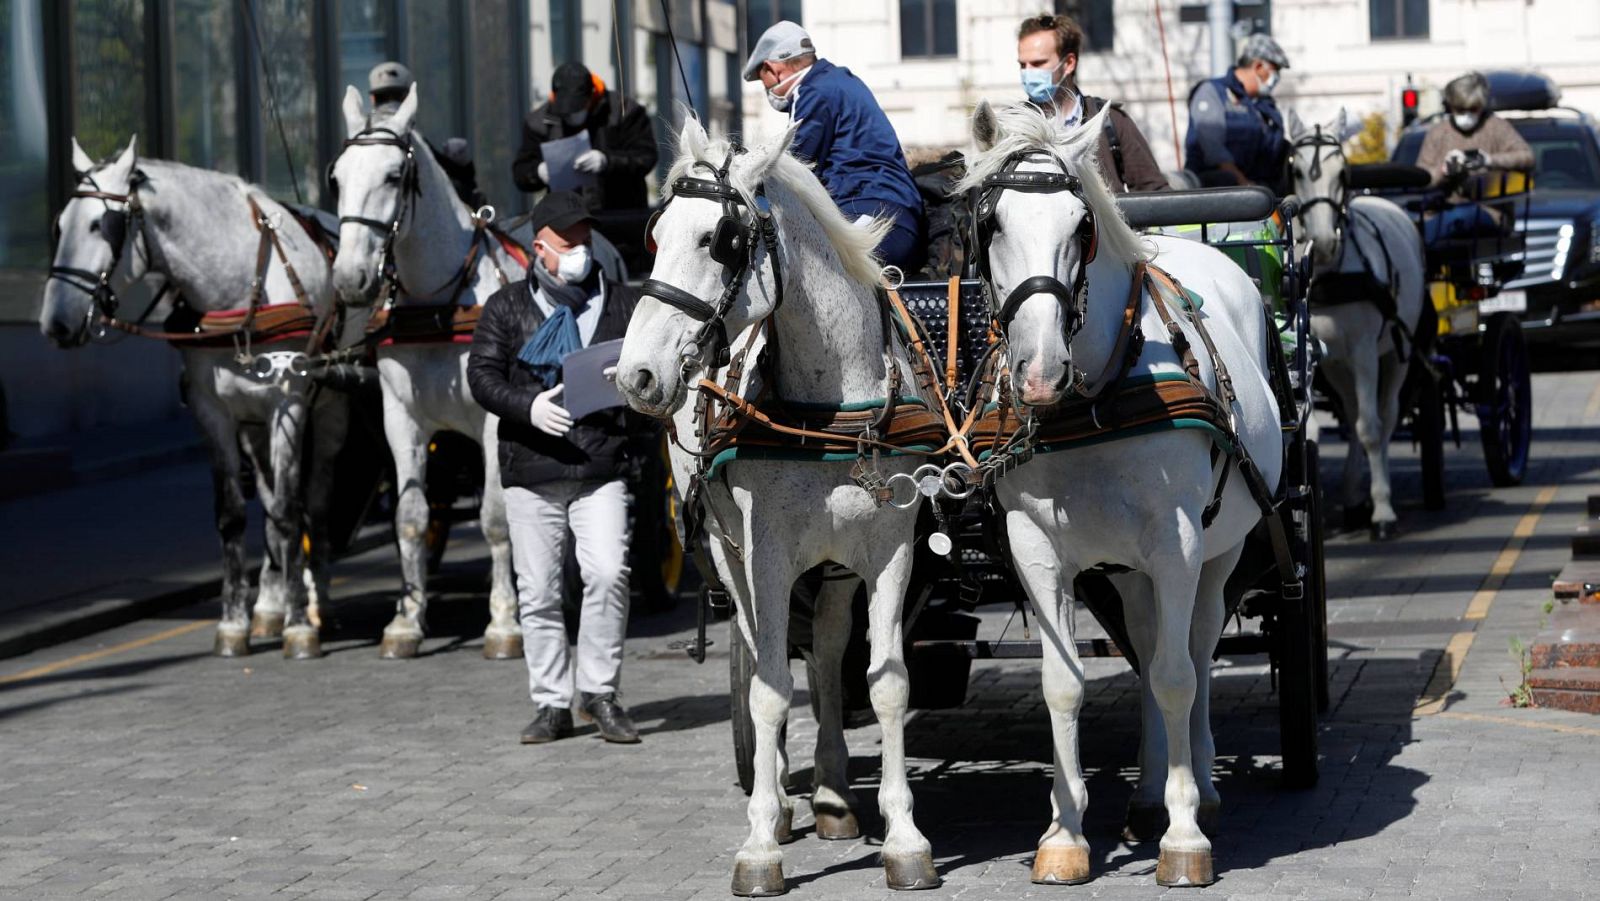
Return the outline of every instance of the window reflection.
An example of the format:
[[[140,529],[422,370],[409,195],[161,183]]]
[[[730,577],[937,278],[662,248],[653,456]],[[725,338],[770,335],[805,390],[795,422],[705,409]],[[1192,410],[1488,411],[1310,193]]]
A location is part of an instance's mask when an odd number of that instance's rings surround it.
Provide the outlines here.
[[[479,184],[491,203],[502,213],[514,212],[525,208],[525,200],[511,179],[511,164],[520,138],[523,92],[517,88],[523,76],[520,71],[517,18],[513,14],[510,3],[477,2],[471,5],[471,23],[473,118],[470,135]]]
[[[50,252],[49,240],[47,116],[44,86],[44,52],[40,0],[0,0],[0,23],[4,23],[4,51],[0,58],[0,209],[5,211],[0,217],[0,321],[32,319],[39,294],[36,268],[47,265]]]
[[[145,115],[145,12],[143,0],[81,0],[74,5],[73,58],[75,69],[74,119],[73,130],[86,151],[97,160],[128,144],[130,137],[141,130]]]
[[[235,2],[231,0],[175,0],[173,12],[178,27],[173,28],[173,86],[176,140],[175,159],[199,167],[234,172],[240,171],[238,149],[237,82],[234,47]]]
[[[435,0],[407,0],[405,7],[405,22],[408,35],[409,58],[402,60],[413,72],[420,90],[418,124],[423,133],[438,144],[448,137],[464,134],[461,98],[461,21],[457,4]]]
[[[263,77],[259,118],[260,149],[265,165],[264,186],[275,196],[294,199],[296,182],[306,204],[317,204],[322,193],[316,155],[316,87],[314,66],[308,63],[316,58],[313,37],[313,0],[254,0],[262,49]],[[271,113],[271,97],[274,90],[284,134],[281,138]],[[293,168],[285,157],[286,152],[292,156]]]

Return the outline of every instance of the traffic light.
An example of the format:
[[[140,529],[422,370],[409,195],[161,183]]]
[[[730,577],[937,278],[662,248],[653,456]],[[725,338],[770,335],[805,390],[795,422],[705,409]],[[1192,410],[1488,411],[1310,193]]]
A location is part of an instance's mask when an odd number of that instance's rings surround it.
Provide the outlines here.
[[[1401,94],[1401,128],[1408,127],[1418,118],[1419,96],[1418,89],[1410,85],[1409,80]]]

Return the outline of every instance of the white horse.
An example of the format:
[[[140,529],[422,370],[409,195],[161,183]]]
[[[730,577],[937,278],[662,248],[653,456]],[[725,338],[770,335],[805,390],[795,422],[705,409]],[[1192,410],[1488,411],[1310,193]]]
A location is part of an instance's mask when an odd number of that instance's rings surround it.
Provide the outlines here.
[[[1117,579],[1148,692],[1162,715],[1145,729],[1165,732],[1164,740],[1146,735],[1146,753],[1165,753],[1164,768],[1146,765],[1134,803],[1163,794],[1169,825],[1160,842],[1157,882],[1166,886],[1212,882],[1210,844],[1196,820],[1201,807],[1218,803],[1209,775],[1214,754],[1209,724],[1209,665],[1224,621],[1224,584],[1262,512],[1237,470],[1224,488],[1219,512],[1207,527],[1201,520],[1230,457],[1213,460],[1213,441],[1206,431],[1182,428],[1036,456],[997,482],[1015,569],[1038,613],[1044,648],[1043,689],[1052,720],[1056,766],[1051,823],[1041,838],[1032,871],[1035,883],[1075,883],[1091,876],[1082,818],[1087,798],[1079,762],[1077,718],[1085,688],[1074,636],[1074,578],[1088,568],[1109,564],[1133,571]],[[1279,419],[1266,374],[1267,330],[1259,291],[1242,270],[1221,253],[1196,241],[1159,237],[1144,241],[1123,222],[1093,159],[1101,116],[1066,136],[1031,108],[991,109],[985,102],[976,111],[972,130],[976,146],[959,190],[980,186],[1010,165],[1015,173],[1072,174],[1082,186],[1076,190],[1003,189],[991,195],[994,231],[986,249],[993,296],[1000,300],[1036,276],[1054,278],[1061,296],[1033,281],[1021,291],[1005,329],[1011,393],[1024,405],[1037,408],[1071,400],[1071,390],[1096,391],[1120,368],[1119,335],[1128,298],[1138,296],[1136,321],[1146,340],[1129,376],[1181,372],[1180,359],[1148,288],[1132,282],[1139,263],[1153,261],[1206,301],[1198,314],[1232,377],[1237,441],[1255,461],[1268,491],[1278,486],[1283,458]],[[1213,363],[1192,323],[1177,310],[1172,312],[1199,360],[1202,379],[1215,391],[1217,384]],[[1087,303],[1077,325],[1068,284],[1087,278]],[[1088,263],[1080,227],[1092,212],[1097,251]]]
[[[137,158],[136,138],[113,160],[96,165],[74,140],[72,164],[79,184],[59,219],[60,236],[39,319],[43,333],[62,348],[84,345],[106,317],[134,320],[140,311],[117,307],[117,297],[148,276],[160,277],[195,314],[245,308],[255,280],[261,279],[263,303],[295,303],[295,291],[283,261],[291,265],[316,316],[329,314],[333,298],[329,266],[322,250],[285,208],[239,178],[164,161]],[[327,539],[322,535],[332,461],[346,434],[350,399],[338,390],[313,390],[311,379],[290,367],[265,380],[250,373],[250,360],[235,359],[247,345],[203,348],[177,342],[184,361],[184,396],[205,437],[212,463],[216,517],[224,552],[222,608],[214,649],[222,657],[248,654],[250,637],[283,636],[283,652],[294,659],[321,656],[314,609],[327,595]],[[241,481],[241,440],[254,466],[266,517],[266,549],[251,629],[250,587],[245,571],[246,502]],[[302,447],[310,416],[315,422],[311,485],[302,487]],[[309,609],[302,542],[302,525],[311,531],[313,576]],[[274,228],[281,251],[267,245],[266,270],[260,270],[265,228]],[[303,337],[254,350],[305,349]]]
[[[1338,283],[1356,286],[1347,297],[1332,303],[1314,303],[1310,329],[1327,349],[1320,366],[1341,405],[1370,469],[1371,536],[1382,541],[1393,536],[1397,517],[1391,502],[1387,446],[1399,419],[1399,402],[1414,334],[1426,300],[1424,249],[1416,226],[1398,205],[1381,197],[1347,195],[1343,141],[1351,131],[1343,109],[1332,123],[1311,129],[1292,119],[1294,189],[1303,202],[1299,217],[1302,233],[1312,244],[1313,280],[1357,276]],[[1346,455],[1343,473],[1343,503],[1347,511],[1360,505],[1361,462],[1353,446]],[[1368,286],[1360,286],[1364,274],[1375,280]]]
[[[882,401],[889,366],[906,367],[898,348],[886,354],[876,287],[881,269],[871,254],[882,228],[855,228],[843,218],[811,171],[786,153],[792,130],[773,142],[737,155],[726,140],[711,140],[693,118],[684,126],[669,183],[683,176],[700,179],[698,191],[678,191],[654,228],[659,247],[651,280],[630,324],[618,366],[618,386],[634,409],[679,423],[679,437],[692,440],[689,397],[713,348],[705,340],[717,328],[732,337],[769,317],[777,353],[768,377],[776,395],[790,402],[830,405]],[[834,561],[864,578],[870,587],[870,696],[883,730],[883,776],[879,799],[887,827],[882,854],[890,888],[937,886],[930,845],[913,823],[903,731],[909,693],[900,635],[902,606],[912,560],[915,511],[880,507],[851,477],[851,464],[753,459],[733,462],[704,489],[709,523],[721,538],[718,568],[738,603],[740,632],[755,650],[757,671],[749,692],[756,732],[755,777],[749,807],[750,835],[737,854],[731,887],[736,895],[766,895],[785,891],[778,837],[789,803],[779,782],[778,735],[788,711],[792,683],[787,652],[788,601],[796,576],[815,565]],[[851,801],[844,779],[842,729],[824,722],[813,808],[834,818],[849,813]],[[710,258],[724,213],[722,202],[706,196],[706,171],[729,167],[719,180],[738,193],[730,204],[753,230],[749,245],[736,244],[743,265],[733,268]],[[835,614],[848,595],[822,600],[816,629],[824,680],[836,678],[847,625]],[[762,239],[760,209],[770,209],[777,260]],[[884,475],[911,470],[916,459],[885,456]],[[661,291],[679,296],[674,306],[661,300]],[[820,689],[837,701],[837,685]],[[713,313],[712,297],[727,303]]]

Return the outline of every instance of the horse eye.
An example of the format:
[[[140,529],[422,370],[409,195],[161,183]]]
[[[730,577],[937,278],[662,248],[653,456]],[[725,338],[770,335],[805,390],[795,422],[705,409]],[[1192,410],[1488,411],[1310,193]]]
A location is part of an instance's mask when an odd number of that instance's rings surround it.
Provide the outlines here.
[[[91,222],[88,229],[93,233],[100,231],[100,223],[98,219],[91,220]]]
[[[401,179],[399,172],[394,172],[387,175],[385,179],[385,183],[391,185],[398,185]]]
[[[698,247],[703,248],[709,248],[711,244],[712,238],[710,231],[702,234],[698,241]]]

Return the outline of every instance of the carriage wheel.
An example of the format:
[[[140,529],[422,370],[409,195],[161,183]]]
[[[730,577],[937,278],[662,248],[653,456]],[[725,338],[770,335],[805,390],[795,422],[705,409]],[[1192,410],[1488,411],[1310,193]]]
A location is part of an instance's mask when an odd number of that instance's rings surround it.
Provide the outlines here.
[[[1307,597],[1314,603],[1311,612],[1316,633],[1312,659],[1315,669],[1313,678],[1316,691],[1318,714],[1326,714],[1330,706],[1328,662],[1327,608],[1322,493],[1320,485],[1318,445],[1314,442],[1306,442],[1307,474],[1306,484],[1309,490],[1307,505],[1308,546],[1309,552],[1306,586]]]
[[[747,796],[752,792],[754,780],[755,728],[750,708],[750,687],[756,671],[755,652],[745,643],[735,618],[729,621],[730,675],[730,719],[732,728],[735,763],[739,785]],[[786,722],[779,732],[779,749],[786,747]],[[787,772],[781,772],[779,778],[787,784]]]
[[[1274,629],[1274,660],[1278,673],[1280,732],[1284,785],[1293,788],[1307,788],[1318,782],[1317,739],[1320,694],[1325,692],[1326,678],[1325,618],[1319,552],[1321,524],[1311,516],[1321,514],[1316,499],[1316,446],[1307,443],[1300,454],[1291,453],[1291,475],[1298,475],[1300,483],[1310,487],[1305,524],[1291,529],[1297,560],[1306,564],[1305,593],[1300,599],[1280,598]],[[1302,464],[1305,468],[1300,473],[1293,472]],[[1287,508],[1279,515],[1289,515]]]
[[[1526,472],[1532,435],[1532,414],[1531,377],[1520,323],[1510,313],[1499,313],[1489,319],[1482,338],[1477,404],[1477,410],[1486,463],[1493,485],[1504,487],[1520,484]]]
[[[1428,370],[1419,355],[1413,354],[1411,367],[1416,387],[1413,399],[1413,435],[1419,447],[1425,509],[1439,510],[1445,507],[1444,452],[1445,411],[1443,396],[1437,376]]]

